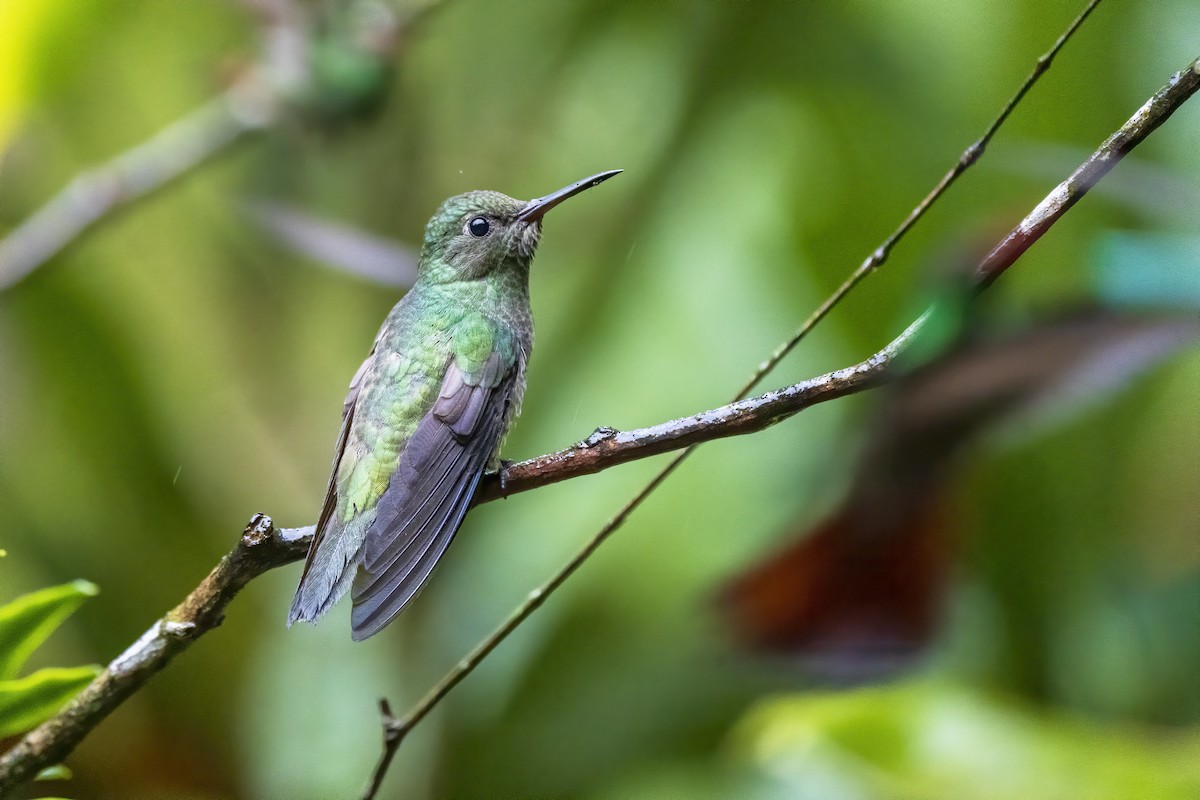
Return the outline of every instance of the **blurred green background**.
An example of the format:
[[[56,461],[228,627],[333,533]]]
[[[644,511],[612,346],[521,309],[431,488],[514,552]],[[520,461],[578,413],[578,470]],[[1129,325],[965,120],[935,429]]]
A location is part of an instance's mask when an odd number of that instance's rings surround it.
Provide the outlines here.
[[[985,127],[1081,2],[584,2],[448,0],[403,38],[390,82],[347,68],[381,94],[361,108],[298,98],[272,126],[93,231],[0,297],[0,548],[0,599],[81,577],[102,588],[37,656],[38,664],[108,662],[198,582],[259,510],[286,526],[312,523],[322,496],[345,387],[398,293],[290,253],[253,224],[245,203],[267,199],[414,244],[443,197],[480,187],[531,198],[604,168],[627,172],[551,216],[531,281],[538,336],[524,412],[504,452],[514,460],[565,447],[601,425],[635,428],[723,404],[756,365],[872,250]],[[765,664],[732,651],[715,622],[710,599],[721,580],[777,545],[787,528],[828,512],[846,483],[869,397],[819,406],[765,433],[706,445],[581,572],[405,742],[382,797],[1184,798],[1200,792],[1200,422],[1200,359],[1194,349],[1045,436],[984,451],[955,498],[965,533],[948,628],[925,668],[898,686],[836,692],[777,662]],[[334,798],[358,792],[379,752],[377,697],[402,707],[423,691],[607,519],[660,464],[654,459],[479,507],[419,602],[381,636],[353,646],[344,603],[318,627],[283,627],[298,565],[256,580],[230,607],[228,619],[104,723],[69,759],[76,778],[54,790],[75,798]],[[81,170],[136,144],[222,90],[260,56],[260,18],[235,2],[0,0],[0,236],[10,231]],[[768,381],[778,386],[859,360],[889,340],[919,310],[930,267],[949,249],[988,242],[1015,222],[1195,53],[1200,7],[1190,0],[1102,4],[973,169],[872,277]],[[1195,281],[1200,225],[1200,103],[1193,100],[1075,209],[992,290],[1013,319],[1089,302],[1124,269],[1163,267],[1156,248],[1169,247]]]

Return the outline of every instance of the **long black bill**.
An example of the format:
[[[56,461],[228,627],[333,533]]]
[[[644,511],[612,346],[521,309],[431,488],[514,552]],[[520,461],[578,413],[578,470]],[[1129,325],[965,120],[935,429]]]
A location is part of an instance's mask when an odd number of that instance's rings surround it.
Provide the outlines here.
[[[532,222],[539,220],[551,209],[565,200],[618,174],[624,170],[617,169],[603,172],[579,181],[548,195],[530,201],[517,217],[519,221]]]

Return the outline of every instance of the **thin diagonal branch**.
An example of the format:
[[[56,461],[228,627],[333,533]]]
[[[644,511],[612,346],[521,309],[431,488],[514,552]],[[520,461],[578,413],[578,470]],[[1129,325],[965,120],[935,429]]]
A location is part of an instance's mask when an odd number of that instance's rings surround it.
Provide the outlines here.
[[[1054,43],[1050,49],[1037,59],[1034,67],[1011,98],[981,136],[962,153],[956,162],[892,233],[843,282],[804,322],[790,338],[781,343],[755,371],[735,396],[735,400],[746,396],[808,335],[810,331],[864,279],[886,262],[895,246],[959,177],[977,162],[996,133],[1033,86],[1050,67],[1054,58],[1099,4],[1102,0],[1091,0]]]
[[[239,544],[182,603],[157,622],[58,715],[31,732],[0,758],[0,798],[31,778],[41,769],[62,760],[110,713],[183,650],[218,625],[229,602],[250,581],[273,568],[301,559],[307,551],[312,528],[277,530],[268,518],[255,516]],[[614,444],[584,443],[558,453],[514,465],[506,471],[506,494],[514,494],[651,455],[721,437],[759,430],[819,402],[865,390],[885,379],[885,368],[915,332],[919,319],[896,341],[860,364],[746,401],[753,408],[737,403],[677,421],[618,435],[597,437]],[[1177,75],[1086,161],[1109,164],[1128,153],[1200,88],[1199,60]],[[1061,186],[1024,219],[985,260],[980,282],[984,287],[1007,268],[1090,187],[1091,183]],[[405,724],[411,714],[392,726],[397,744],[414,723]],[[528,602],[539,606],[546,597],[545,587],[532,593]],[[488,487],[480,503],[501,496],[499,490]],[[453,684],[429,703],[422,716],[451,688]],[[825,385],[842,381],[840,388]]]
[[[379,701],[381,717],[383,742],[382,756],[380,764],[374,772],[372,779],[365,796],[372,799],[377,793],[398,747],[401,736],[397,731],[396,721],[389,702],[385,697]]]
[[[1110,136],[1065,180],[1061,183],[1014,229],[983,259],[976,272],[977,292],[986,289],[1081,198],[1152,132],[1165,122],[1178,107],[1195,92],[1200,81],[1200,58],[1189,67],[1176,74],[1119,129]]]

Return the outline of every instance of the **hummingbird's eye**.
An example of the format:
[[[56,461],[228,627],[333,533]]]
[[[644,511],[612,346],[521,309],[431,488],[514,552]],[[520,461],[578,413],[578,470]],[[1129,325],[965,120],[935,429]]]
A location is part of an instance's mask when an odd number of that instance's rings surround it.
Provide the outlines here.
[[[485,218],[481,216],[470,220],[467,226],[470,233],[476,237],[484,237],[490,232],[490,222]]]

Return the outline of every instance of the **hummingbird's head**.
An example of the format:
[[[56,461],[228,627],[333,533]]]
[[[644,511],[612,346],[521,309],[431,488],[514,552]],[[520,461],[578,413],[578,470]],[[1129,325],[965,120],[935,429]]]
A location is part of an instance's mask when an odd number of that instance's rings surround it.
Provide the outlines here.
[[[529,201],[521,201],[495,191],[474,191],[452,197],[444,202],[427,225],[421,255],[421,278],[438,283],[480,280],[499,270],[514,270],[527,272],[541,235],[543,218],[546,212],[568,198],[617,174],[622,170],[611,170],[577,182],[549,195]]]
[[[527,203],[493,191],[473,191],[452,197],[444,202],[427,225],[421,256],[422,276],[440,283],[483,279],[498,269],[521,267],[528,269],[541,234],[540,220],[524,221],[517,219]]]

